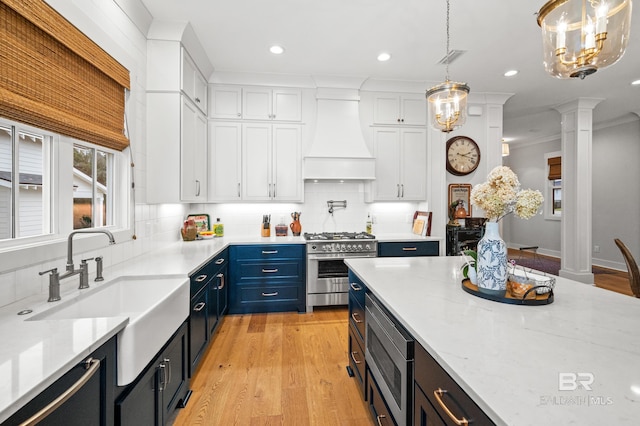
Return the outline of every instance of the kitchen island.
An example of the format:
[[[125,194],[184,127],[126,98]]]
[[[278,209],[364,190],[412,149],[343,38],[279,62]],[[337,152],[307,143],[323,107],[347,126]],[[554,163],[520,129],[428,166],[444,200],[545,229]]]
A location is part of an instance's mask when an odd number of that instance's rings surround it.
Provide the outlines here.
[[[640,407],[640,300],[563,278],[557,278],[554,303],[542,306],[524,306],[504,304],[483,299],[462,291],[460,266],[464,263],[460,257],[348,259],[347,265],[439,364],[495,423],[504,425],[579,424],[637,424]]]

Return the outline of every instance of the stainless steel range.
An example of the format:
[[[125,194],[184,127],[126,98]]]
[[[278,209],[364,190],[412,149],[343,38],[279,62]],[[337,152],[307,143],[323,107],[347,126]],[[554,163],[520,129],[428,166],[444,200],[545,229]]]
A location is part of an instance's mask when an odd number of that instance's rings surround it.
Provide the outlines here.
[[[314,306],[321,306],[344,305],[348,304],[348,292],[349,288],[348,275],[348,269],[344,262],[345,258],[372,257],[377,257],[377,242],[374,235],[363,233],[337,232],[339,233],[305,233],[307,253],[307,312],[312,312]]]

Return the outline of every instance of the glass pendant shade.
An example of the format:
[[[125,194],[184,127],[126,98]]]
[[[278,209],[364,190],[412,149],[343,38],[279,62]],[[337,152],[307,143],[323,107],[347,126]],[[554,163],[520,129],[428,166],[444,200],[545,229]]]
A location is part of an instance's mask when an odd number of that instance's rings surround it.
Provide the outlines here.
[[[466,83],[453,82],[446,79],[446,81],[431,88],[427,91],[426,95],[428,103],[429,121],[434,129],[447,133],[461,126],[466,122],[467,112],[467,96],[470,90]]]
[[[600,69],[613,64],[621,58],[626,48],[629,39],[632,4],[632,0],[550,0],[539,10],[537,21],[542,30],[544,65],[547,72],[557,78],[584,78]]]
[[[503,157],[508,156],[510,155],[510,151],[509,144],[503,142],[502,145],[502,155]]]

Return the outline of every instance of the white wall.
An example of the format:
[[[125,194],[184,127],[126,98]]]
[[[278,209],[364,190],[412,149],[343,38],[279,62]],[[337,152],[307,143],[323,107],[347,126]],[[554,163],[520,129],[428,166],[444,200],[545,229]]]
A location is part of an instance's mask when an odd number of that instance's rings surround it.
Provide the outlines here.
[[[633,160],[640,158],[640,120],[635,116],[616,123],[610,123],[609,127],[596,128],[593,132],[593,165],[592,240],[594,246],[599,246],[599,252],[592,252],[592,264],[622,270],[627,270],[624,261],[613,239],[620,238],[630,250],[636,259],[640,259],[640,168],[635,166]],[[538,245],[541,253],[560,256],[560,221],[546,220],[540,215],[527,221],[511,217],[504,219],[503,236],[511,247]],[[510,156],[505,158],[505,165],[509,165],[518,175],[523,186],[543,190],[546,168],[544,153],[561,150],[559,138],[555,141],[518,147],[512,144]]]

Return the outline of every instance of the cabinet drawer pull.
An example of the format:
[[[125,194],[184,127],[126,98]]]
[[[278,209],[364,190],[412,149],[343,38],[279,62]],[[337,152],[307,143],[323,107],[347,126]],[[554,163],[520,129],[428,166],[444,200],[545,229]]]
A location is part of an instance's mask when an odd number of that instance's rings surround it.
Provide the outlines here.
[[[417,247],[403,247],[402,250],[405,251],[416,251],[417,249]]]
[[[469,425],[469,421],[463,417],[461,420],[455,417],[455,416],[445,404],[441,397],[449,391],[439,388],[433,392],[436,399],[439,404],[445,412],[454,423],[459,426],[465,426]]]
[[[216,265],[219,265],[224,263],[225,261],[225,259],[223,258],[219,258],[221,259],[217,259],[215,262]]]
[[[262,272],[265,273],[277,273],[278,271],[277,267],[276,269],[262,269]]]
[[[278,294],[278,292],[268,293],[264,293],[263,291],[262,296],[265,297],[270,297],[277,296]]]
[[[387,418],[386,417],[384,414],[381,414],[376,417],[377,422],[379,426],[383,426],[382,420]]]
[[[166,381],[167,375],[166,370],[166,366],[163,362],[158,366],[160,378],[159,381],[158,389],[161,393],[166,387]]]
[[[359,353],[355,351],[352,351],[351,353],[351,357],[355,364],[359,364],[362,362],[360,361],[355,358],[355,354]]]
[[[207,275],[203,274],[204,275],[200,275],[194,280],[197,282],[202,282],[207,279]]]
[[[196,182],[196,191],[195,196],[200,196],[200,181],[198,180],[194,181]]]
[[[38,412],[21,424],[21,426],[30,426],[35,425],[44,419],[64,403],[82,388],[93,376],[100,368],[100,360],[91,357],[84,361],[86,372],[70,387]]]
[[[351,314],[352,319],[357,323],[362,323],[363,321],[356,318],[356,316],[357,316],[359,315],[355,312]]]
[[[172,369],[171,364],[171,360],[168,358],[164,358],[164,360],[163,360],[166,364],[167,368],[166,377],[165,388],[171,383]]]
[[[355,291],[361,291],[362,289],[363,288],[359,285],[355,283],[350,283],[351,288]]]
[[[264,250],[263,249],[262,254],[277,254],[278,252],[278,250]]]
[[[221,273],[216,276],[220,279],[220,285],[218,285],[217,289],[220,290],[224,288],[225,284],[225,278],[224,274]]]
[[[200,312],[206,305],[206,303],[204,302],[200,302],[194,306],[193,309],[194,312]]]

